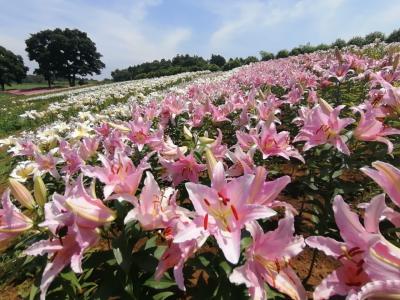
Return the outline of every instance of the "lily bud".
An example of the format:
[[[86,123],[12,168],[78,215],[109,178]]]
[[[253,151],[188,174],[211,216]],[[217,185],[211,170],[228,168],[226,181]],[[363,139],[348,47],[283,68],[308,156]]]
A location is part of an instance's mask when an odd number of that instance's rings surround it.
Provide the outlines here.
[[[183,130],[184,136],[186,140],[192,140],[193,136],[189,129],[185,126],[183,126]]]
[[[20,204],[29,209],[33,209],[35,205],[35,202],[33,197],[27,188],[19,182],[17,180],[10,178],[9,181],[10,189],[12,194],[20,203]]]
[[[199,141],[203,144],[204,144],[204,145],[213,143],[215,140],[204,136],[203,137],[199,137]]]
[[[214,155],[211,150],[207,148],[205,151],[205,153],[207,164],[208,173],[210,180],[212,177],[213,171],[217,163],[217,161]]]
[[[34,178],[34,196],[37,204],[41,207],[43,207],[47,201],[47,189],[45,185],[41,176],[37,175]]]
[[[96,185],[96,178],[94,178],[91,183],[90,186],[90,193],[93,198],[97,198],[96,195],[96,189],[95,191]]]
[[[116,217],[116,213],[102,203],[102,201],[98,199],[93,199],[89,202],[87,199],[78,197],[79,198],[71,198],[67,199],[65,203],[70,210],[80,217],[87,220],[99,223],[105,223],[112,222]]]
[[[341,53],[339,49],[337,47],[335,50],[335,55],[338,60],[340,64],[343,63],[343,58]]]
[[[333,111],[333,107],[327,102],[321,98],[320,97],[319,102],[320,106],[322,110],[325,114],[329,114]]]
[[[108,124],[112,127],[121,131],[122,132],[123,132],[127,133],[131,131],[131,129],[129,129],[129,128],[122,125],[111,122],[108,122]]]

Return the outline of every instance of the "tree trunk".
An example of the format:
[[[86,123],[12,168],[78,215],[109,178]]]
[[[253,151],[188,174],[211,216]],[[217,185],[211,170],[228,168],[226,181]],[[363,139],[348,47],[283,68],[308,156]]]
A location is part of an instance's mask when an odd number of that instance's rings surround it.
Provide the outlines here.
[[[3,82],[1,82],[1,90],[4,91],[5,91],[5,83]]]
[[[74,73],[72,76],[72,85],[70,86],[75,86],[75,82],[76,76]]]
[[[48,78],[47,82],[48,80],[48,87],[51,88],[51,78]]]

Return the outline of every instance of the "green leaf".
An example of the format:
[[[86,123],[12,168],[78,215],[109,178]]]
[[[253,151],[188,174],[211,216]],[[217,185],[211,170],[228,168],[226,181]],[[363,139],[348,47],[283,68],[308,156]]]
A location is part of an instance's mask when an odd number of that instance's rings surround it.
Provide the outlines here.
[[[208,260],[203,256],[199,256],[198,258],[203,266],[206,267],[210,264],[210,261]]]
[[[144,250],[145,250],[156,247],[156,243],[157,237],[156,235],[154,236],[148,240],[147,240]]]
[[[118,264],[121,265],[123,261],[123,259],[121,251],[119,248],[114,248],[113,250],[114,256]]]
[[[39,288],[35,285],[33,284],[31,287],[29,296],[29,300],[34,300],[36,295],[38,292]]]
[[[82,289],[78,279],[76,275],[73,271],[71,271],[67,273],[61,273],[61,277],[69,282],[74,291],[77,289],[79,291]]]
[[[143,285],[146,286],[156,289],[163,289],[171,287],[176,285],[176,282],[174,281],[163,278],[159,281],[158,281],[153,278],[148,279]]]
[[[168,246],[158,246],[154,253],[154,257],[158,259],[159,260],[165,251],[167,247]]]
[[[153,297],[154,300],[164,300],[173,295],[174,295],[174,293],[169,291],[165,291],[167,292],[162,292],[155,295]]]
[[[343,170],[339,170],[335,171],[332,175],[332,178],[335,178],[341,176],[343,172]]]
[[[226,261],[223,261],[219,264],[221,268],[225,271],[227,275],[231,273],[232,268],[231,267]]]

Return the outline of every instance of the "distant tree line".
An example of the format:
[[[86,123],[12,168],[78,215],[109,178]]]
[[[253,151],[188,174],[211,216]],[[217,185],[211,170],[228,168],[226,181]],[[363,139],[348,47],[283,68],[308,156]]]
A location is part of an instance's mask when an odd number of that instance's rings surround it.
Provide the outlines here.
[[[309,43],[295,47],[291,50],[283,49],[274,54],[270,52],[266,51],[260,51],[259,53],[262,61],[265,61],[276,58],[283,58],[296,55],[310,53],[321,50],[326,50],[338,47],[340,49],[349,46],[354,45],[360,47],[375,42],[375,40],[385,41],[386,43],[400,42],[400,29],[396,29],[391,34],[386,37],[384,33],[377,31],[370,33],[363,37],[361,36],[357,36],[353,37],[346,42],[345,40],[338,38],[333,43],[329,44],[324,44],[324,43],[314,46]]]
[[[195,56],[187,55],[177,55],[171,59],[167,59],[155,60],[151,62],[147,62],[129,67],[125,69],[117,69],[110,73],[114,81],[122,81],[157,77],[176,74],[185,72],[189,72],[207,70],[214,71],[229,70],[249,63],[258,61],[257,57],[251,56],[244,59],[242,58],[231,58],[227,61],[223,56],[219,55],[213,54],[209,60],[207,60],[202,57],[194,55]]]

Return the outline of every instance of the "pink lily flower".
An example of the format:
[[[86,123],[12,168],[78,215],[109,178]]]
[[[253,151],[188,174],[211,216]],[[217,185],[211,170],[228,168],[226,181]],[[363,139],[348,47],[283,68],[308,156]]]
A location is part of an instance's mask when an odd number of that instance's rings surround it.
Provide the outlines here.
[[[50,260],[47,264],[43,272],[40,287],[41,293],[40,300],[46,300],[46,292],[55,278],[69,263],[72,269],[76,273],[82,273],[81,260],[86,249],[96,244],[99,240],[99,236],[97,232],[91,229],[85,229],[79,228],[75,225],[68,228],[68,235],[61,240],[56,239],[39,241],[34,244],[24,251],[25,254],[34,256],[47,254]]]
[[[222,143],[222,133],[220,129],[218,128],[217,127],[218,135],[218,136],[215,141],[207,146],[209,147],[211,151],[217,159],[222,159],[224,158],[227,151],[227,146],[223,144]]]
[[[396,112],[400,112],[400,87],[395,87],[389,83],[385,81],[380,82],[385,91],[385,93],[382,98],[382,103],[389,106],[392,110]]]
[[[200,235],[196,238],[192,239],[179,243],[171,243],[171,242],[178,232],[186,230],[186,228],[191,226],[191,220],[176,219],[172,222],[174,223],[171,227],[167,228],[168,232],[168,236],[166,236],[168,243],[168,247],[163,254],[160,259],[157,268],[155,272],[155,279],[160,280],[163,274],[169,269],[173,266],[173,271],[175,280],[179,288],[184,291],[186,290],[184,283],[183,268],[186,261],[199,249],[200,249],[207,239],[208,234]]]
[[[205,116],[205,112],[203,107],[201,106],[196,106],[191,113],[191,118],[188,122],[188,125],[192,127],[198,127],[202,125],[203,120]]]
[[[227,121],[231,121],[226,117],[230,112],[228,108],[227,110],[227,106],[222,106],[222,105],[217,107],[213,105],[212,108],[212,118],[213,122],[217,123]]]
[[[256,222],[251,222],[246,226],[247,230],[252,234],[253,241],[246,252],[246,263],[242,266],[235,268],[229,278],[231,282],[238,284],[244,284],[248,287],[250,295],[252,299],[262,300],[267,299],[264,287],[264,282],[295,300],[303,300],[307,299],[306,292],[300,280],[289,264],[290,259],[300,253],[305,246],[304,240],[302,236],[294,236],[294,218],[292,214],[287,212],[285,218],[279,221],[278,228],[271,232],[264,233],[260,225]]]
[[[251,148],[255,147],[257,138],[257,134],[258,130],[255,128],[251,128],[249,132],[250,133],[248,133],[241,131],[236,131],[236,136],[239,144],[244,151],[248,151]]]
[[[118,153],[125,153],[128,155],[133,150],[125,144],[124,141],[125,137],[123,135],[120,130],[112,130],[107,137],[103,140],[103,145],[107,154],[107,155],[111,157],[116,155]]]
[[[172,181],[174,186],[176,186],[182,182],[186,180],[193,182],[198,182],[200,173],[206,170],[206,165],[197,163],[196,159],[192,153],[186,156],[178,149],[178,156],[179,154],[178,160],[174,161],[169,161],[161,157],[160,156],[159,160],[161,164],[166,170],[166,178]]]
[[[13,154],[13,156],[34,156],[35,152],[39,151],[38,150],[38,147],[30,140],[24,139],[26,140],[20,139],[19,138],[16,142],[15,146],[11,148],[8,152],[14,153]]]
[[[99,158],[102,163],[103,167],[96,167],[88,166],[81,169],[86,176],[95,177],[105,184],[104,189],[104,197],[111,200],[110,196],[114,193],[116,194],[112,198],[121,197],[126,200],[131,201],[135,198],[135,194],[142,177],[143,171],[149,168],[150,166],[147,161],[147,156],[142,160],[136,168],[131,159],[125,153],[115,153],[114,159],[110,160],[99,154]]]
[[[212,235],[216,238],[218,244],[228,261],[235,264],[238,262],[240,254],[240,248],[241,230],[247,222],[261,218],[268,218],[276,214],[273,210],[264,206],[255,204],[247,204],[246,200],[250,191],[252,180],[251,176],[245,175],[227,182],[225,178],[225,172],[222,162],[217,162],[212,173],[212,178],[211,187],[191,182],[186,183],[186,188],[189,194],[189,197],[195,208],[197,215],[192,226],[188,226],[185,230],[179,232],[174,239],[174,243],[180,243],[197,237],[203,234]]]
[[[292,105],[296,104],[300,102],[303,96],[304,91],[301,86],[300,86],[297,85],[292,87],[288,94],[283,97],[287,99],[288,100],[284,101]]]
[[[381,161],[377,161],[371,164],[376,170],[366,167],[361,168],[361,171],[370,177],[386,192],[394,203],[400,208],[400,170],[389,164]]]
[[[107,137],[111,132],[112,131],[111,128],[108,123],[104,122],[103,124],[102,122],[100,126],[94,128],[95,132],[99,135],[103,137]]]
[[[84,137],[81,144],[79,147],[79,154],[81,158],[85,161],[89,159],[91,157],[95,155],[99,146],[99,139],[95,137],[96,138],[94,138]]]
[[[251,149],[246,153],[245,153],[239,145],[235,145],[237,146],[234,146],[234,152],[228,150],[227,154],[228,158],[232,161],[233,165],[231,166],[227,172],[228,175],[232,177],[236,177],[245,174],[250,174],[254,173],[255,166],[254,163],[253,159],[255,148]]]
[[[267,97],[265,101],[261,102],[257,105],[258,114],[260,119],[264,121],[268,121],[272,120],[275,122],[279,120],[274,116],[280,112],[279,106],[281,105],[281,101],[273,94],[272,94]]]
[[[388,150],[388,154],[391,154],[393,150],[393,145],[389,139],[384,136],[391,135],[396,135],[400,134],[400,130],[398,129],[388,127],[384,125],[381,121],[377,120],[377,117],[370,103],[365,113],[362,109],[353,108],[360,113],[360,120],[357,127],[354,131],[354,135],[356,139],[363,141],[375,141],[387,144]]]
[[[110,209],[99,199],[94,195],[89,194],[83,184],[83,177],[82,175],[71,185],[67,185],[64,196],[56,193],[53,196],[53,201],[45,204],[45,221],[40,224],[41,227],[48,227],[51,232],[56,235],[59,228],[65,226],[72,226],[75,222],[79,227],[86,228],[96,228],[112,221],[115,219],[115,213]]]
[[[379,280],[389,280],[397,278],[400,278],[400,249],[385,239],[379,240],[369,248],[367,254],[365,258],[365,269],[372,281]]]
[[[383,299],[395,299],[400,297],[400,280],[394,280],[376,281],[370,282],[363,286],[359,292],[350,295],[345,300],[354,300]]]
[[[358,215],[352,212],[341,196],[336,196],[333,202],[336,223],[339,229],[344,242],[339,242],[330,238],[319,236],[310,237],[306,239],[306,244],[311,247],[323,251],[326,255],[333,256],[341,262],[341,266],[325,278],[319,286],[315,289],[313,297],[317,300],[328,299],[333,295],[345,295],[359,291],[362,286],[372,280],[366,272],[365,259],[369,249],[375,242],[381,240],[382,236],[378,232],[379,228],[377,225],[381,216],[382,200],[384,204],[384,196],[380,195],[371,200],[371,205],[366,212],[364,221],[365,227],[362,226],[359,220]]]
[[[276,179],[272,181],[266,181],[267,173],[265,168],[260,166],[255,169],[254,175],[250,175],[252,178],[252,182],[249,195],[248,194],[247,202],[251,204],[265,205],[266,206],[272,208],[280,206],[285,208],[295,214],[297,213],[293,206],[288,203],[276,200],[276,199],[281,192],[291,181],[290,176],[283,176]]]
[[[144,111],[145,116],[147,120],[152,120],[160,114],[159,102],[155,99],[153,99],[146,105],[146,109]]]
[[[176,221],[176,219],[184,218],[190,212],[176,205],[176,191],[173,189],[168,187],[162,192],[158,184],[150,172],[146,172],[146,177],[143,188],[138,201],[134,201],[135,207],[126,215],[124,222],[125,224],[133,220],[138,220],[144,230],[153,230],[161,228],[167,228],[172,220]]]
[[[151,135],[150,129],[152,124],[150,120],[146,122],[142,117],[140,117],[128,123],[130,131],[127,136],[138,148],[140,152],[146,144],[150,141]]]
[[[294,147],[290,143],[290,135],[288,131],[284,131],[277,133],[276,127],[274,123],[271,123],[268,127],[263,123],[262,129],[260,135],[257,140],[258,149],[263,153],[263,159],[266,159],[270,156],[280,156],[288,160],[292,157],[296,158],[305,163],[304,159]]]
[[[10,199],[10,189],[6,189],[1,198],[2,207],[0,210],[0,251],[7,247],[8,242],[23,232],[30,229],[33,225],[33,221],[28,217],[23,214],[16,206],[14,206]]]
[[[79,171],[83,165],[85,163],[84,162],[79,154],[78,149],[72,149],[69,144],[69,143],[64,140],[62,140],[59,147],[59,151],[66,165],[62,168],[62,171],[66,173],[68,175],[72,175]]]
[[[46,266],[42,276],[41,287],[41,299],[45,300],[46,292],[54,278],[69,264],[74,272],[81,273],[82,269],[81,263],[85,249],[95,245],[99,241],[98,227],[115,220],[115,214],[112,210],[105,206],[101,200],[94,197],[94,195],[89,195],[83,185],[81,175],[73,185],[67,185],[65,195],[53,194],[53,201],[45,204],[45,221],[40,224],[41,227],[46,227],[59,239],[50,238],[50,240],[36,242],[24,252],[29,255],[43,255],[48,252],[50,260]]]
[[[306,141],[303,151],[306,151],[313,147],[327,143],[331,144],[341,152],[347,155],[351,155],[348,148],[340,134],[344,128],[356,120],[349,118],[339,119],[339,113],[344,108],[343,104],[330,111],[319,104],[313,108],[313,110],[307,119],[306,119],[303,127],[295,138],[293,142]]]
[[[35,152],[35,153],[34,157],[38,167],[38,170],[43,172],[44,173],[50,173],[53,177],[57,179],[60,177],[59,173],[56,168],[57,164],[61,162],[61,159],[56,157],[51,153],[50,152],[46,154],[40,154],[39,152]]]
[[[173,271],[175,280],[179,288],[184,291],[186,290],[184,283],[183,269],[185,261],[193,254],[197,251],[198,247],[196,240],[190,240],[177,244],[172,242],[169,247],[165,251],[161,257],[154,275],[156,280],[160,280],[165,272],[169,269],[173,267]]]

